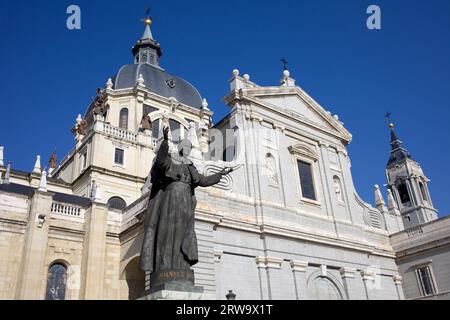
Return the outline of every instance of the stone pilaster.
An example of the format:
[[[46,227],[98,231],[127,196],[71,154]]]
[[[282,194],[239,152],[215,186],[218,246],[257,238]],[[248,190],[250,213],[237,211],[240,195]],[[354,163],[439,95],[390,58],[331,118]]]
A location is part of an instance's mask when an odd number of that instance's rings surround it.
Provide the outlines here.
[[[308,264],[308,262],[292,260],[290,263],[292,269],[294,280],[297,300],[306,300],[307,298],[307,282],[306,275]]]
[[[266,262],[266,258],[264,257],[256,257],[255,261],[257,265],[260,283],[261,293],[260,291],[261,299],[262,300],[268,300],[270,299],[270,295],[268,283],[268,275]]]
[[[367,300],[371,300],[371,291],[374,287],[375,283],[375,274],[370,270],[363,270],[365,271],[361,271],[361,274],[364,284],[365,291]]]
[[[352,268],[341,268],[340,271],[347,297],[350,300],[354,300],[358,299],[357,295],[356,294],[356,281],[355,279],[356,269]]]
[[[397,275],[396,274],[393,278],[393,279],[396,289],[399,300],[404,300],[405,298],[403,289],[402,285],[403,281],[403,279],[401,276]]]
[[[86,226],[85,241],[82,262],[82,282],[80,294],[80,299],[92,300],[97,299],[101,299],[103,295],[104,275],[105,269],[106,243],[107,221],[107,214],[108,212],[107,205],[94,202],[85,214],[86,218]]]
[[[51,209],[53,194],[47,192],[35,191],[31,199],[26,236],[23,252],[22,262],[20,268],[16,295],[16,299],[25,300],[41,300],[45,299],[47,273],[46,264],[46,258],[48,243],[49,219],[48,215]]]

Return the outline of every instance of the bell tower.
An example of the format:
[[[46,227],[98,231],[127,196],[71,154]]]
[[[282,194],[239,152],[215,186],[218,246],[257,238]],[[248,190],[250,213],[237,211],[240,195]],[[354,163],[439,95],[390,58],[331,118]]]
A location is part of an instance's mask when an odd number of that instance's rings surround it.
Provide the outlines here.
[[[391,150],[389,159],[386,170],[388,186],[400,211],[405,229],[409,229],[422,224],[438,219],[437,211],[433,205],[428,187],[430,181],[425,175],[419,163],[413,159],[409,152],[404,147],[402,142],[396,135],[394,123],[389,124],[391,139]]]

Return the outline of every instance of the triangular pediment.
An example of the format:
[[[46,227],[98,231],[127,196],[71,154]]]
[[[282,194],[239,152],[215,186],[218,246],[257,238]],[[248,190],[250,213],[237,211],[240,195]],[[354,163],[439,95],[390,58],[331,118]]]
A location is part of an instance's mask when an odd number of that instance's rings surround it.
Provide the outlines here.
[[[287,115],[325,130],[331,134],[338,136],[344,141],[351,142],[352,136],[339,120],[334,117],[304,91],[298,87],[259,87],[246,92],[254,101],[266,106],[280,110]]]

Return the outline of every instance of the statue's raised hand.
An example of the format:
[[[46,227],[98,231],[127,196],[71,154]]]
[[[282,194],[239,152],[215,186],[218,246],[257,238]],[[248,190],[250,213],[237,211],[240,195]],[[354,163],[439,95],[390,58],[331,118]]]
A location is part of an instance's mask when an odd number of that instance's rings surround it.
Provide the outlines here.
[[[224,168],[223,170],[218,173],[222,176],[229,174],[235,170],[232,168]]]
[[[168,136],[170,129],[169,127],[164,127],[163,130],[163,136],[165,141],[168,141]]]

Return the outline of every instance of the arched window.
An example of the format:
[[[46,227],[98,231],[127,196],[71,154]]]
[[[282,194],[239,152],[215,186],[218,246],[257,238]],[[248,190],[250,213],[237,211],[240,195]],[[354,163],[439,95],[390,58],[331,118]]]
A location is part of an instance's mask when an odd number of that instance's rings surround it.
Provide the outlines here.
[[[343,296],[342,293],[333,281],[327,277],[317,277],[311,280],[308,285],[308,299],[313,300],[343,300]]]
[[[183,138],[181,132],[181,124],[175,120],[171,119],[169,119],[170,131],[171,131],[172,141],[173,143],[178,144]]]
[[[50,268],[48,274],[47,286],[46,295],[46,300],[65,300],[66,293],[67,271],[66,266],[60,263],[54,263]]]
[[[125,201],[121,198],[119,197],[113,197],[109,199],[107,204],[110,209],[124,210],[126,207],[127,206]]]
[[[401,202],[403,203],[401,204],[406,204],[410,203],[410,198],[408,190],[406,184],[403,183],[398,186],[398,190]]]
[[[424,184],[421,182],[419,182],[419,187],[421,192],[422,198],[424,201],[428,201],[428,199]]]
[[[122,108],[120,112],[119,123],[119,127],[124,130],[128,130],[128,109],[126,108]]]

